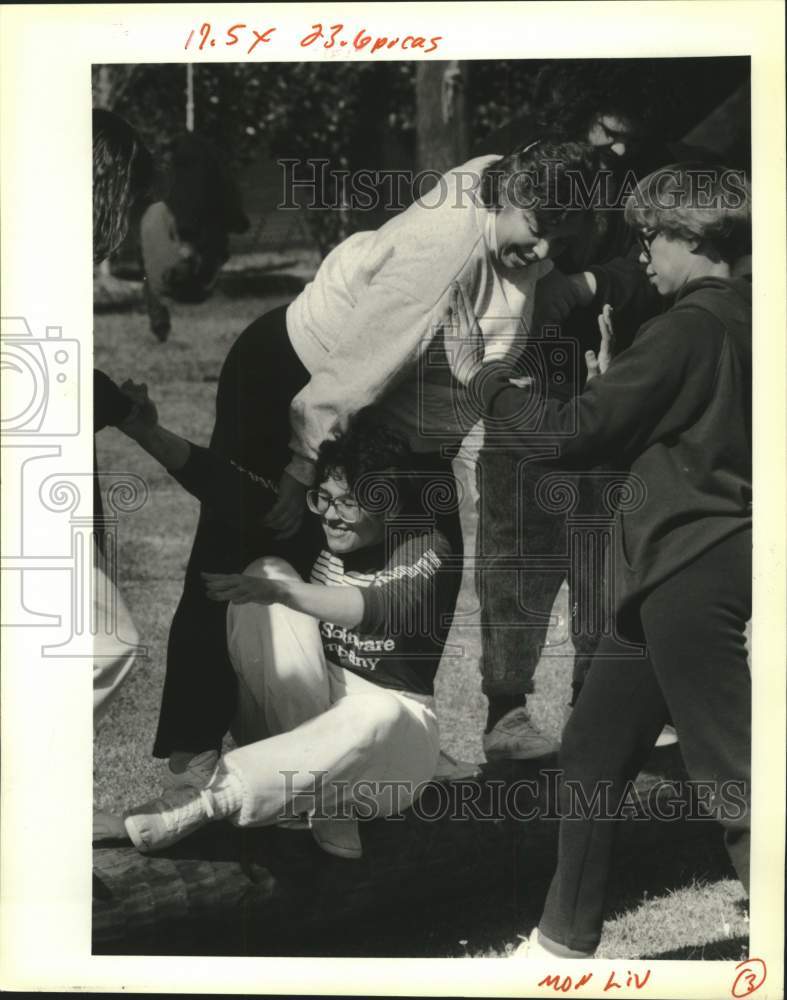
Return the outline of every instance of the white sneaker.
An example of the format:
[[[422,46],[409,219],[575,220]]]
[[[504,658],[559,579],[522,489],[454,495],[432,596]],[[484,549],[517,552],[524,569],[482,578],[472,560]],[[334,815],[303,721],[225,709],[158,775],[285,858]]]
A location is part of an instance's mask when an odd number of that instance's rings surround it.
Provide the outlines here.
[[[478,776],[481,772],[478,764],[465,761],[457,760],[441,748],[432,780],[445,782],[465,780]]]
[[[544,736],[532,722],[526,707],[520,706],[510,711],[500,719],[490,732],[483,735],[483,748],[488,761],[504,759],[522,760],[537,759],[557,752],[558,745]]]
[[[185,787],[165,792],[161,797],[134,808],[124,815],[125,828],[135,847],[143,853],[167,848],[209,822],[216,815],[211,792]]]
[[[593,958],[596,953],[576,953],[571,956],[561,956],[543,946],[539,939],[538,927],[534,927],[529,937],[525,939],[511,955],[512,958],[554,962],[563,960],[574,961],[580,958]]]
[[[320,819],[312,818],[311,828],[313,837],[319,846],[326,852],[335,856],[347,859],[359,859],[362,855],[362,847],[357,820],[349,818],[333,819]]]
[[[554,960],[556,956],[541,945],[538,939],[538,928],[534,927],[529,937],[522,940],[522,943],[516,948],[510,957],[519,959]]]
[[[192,757],[187,768],[183,771],[179,772],[172,771],[169,762],[166,762],[161,774],[162,787],[165,792],[178,788],[186,788],[201,789],[206,787],[214,773],[219,759],[219,752],[215,750],[208,750]]]

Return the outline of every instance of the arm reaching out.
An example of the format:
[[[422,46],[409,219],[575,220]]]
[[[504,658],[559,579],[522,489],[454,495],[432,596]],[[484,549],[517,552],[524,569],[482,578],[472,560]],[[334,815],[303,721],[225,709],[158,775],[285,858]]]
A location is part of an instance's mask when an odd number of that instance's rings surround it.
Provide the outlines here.
[[[237,497],[251,489],[255,498],[255,508],[264,510],[275,501],[276,488],[274,483],[243,468],[209,449],[195,445],[186,439],[160,426],[156,404],[150,399],[146,385],[127,380],[121,388],[132,404],[131,414],[117,427],[171,473],[181,486],[212,511],[229,520],[237,520],[238,512]]]
[[[266,605],[278,603],[320,620],[330,621],[344,627],[353,628],[361,622],[364,612],[364,601],[360,588],[349,586],[326,586],[322,584],[310,584],[299,580],[262,578],[244,574],[224,574],[202,573],[209,599],[220,602],[228,601],[234,604],[255,603]]]

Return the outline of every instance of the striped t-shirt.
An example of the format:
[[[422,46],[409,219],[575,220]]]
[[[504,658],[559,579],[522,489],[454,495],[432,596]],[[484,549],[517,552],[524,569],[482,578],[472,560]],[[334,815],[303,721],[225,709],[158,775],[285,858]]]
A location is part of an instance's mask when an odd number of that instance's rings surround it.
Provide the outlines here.
[[[458,589],[459,569],[450,565],[450,546],[445,537],[435,531],[415,534],[391,547],[387,559],[385,545],[370,547],[342,557],[323,549],[313,567],[309,582],[329,586],[355,586],[361,590],[364,603],[363,619],[354,629],[323,621],[319,624],[326,660],[345,668],[380,686],[430,695],[434,692],[433,683],[450,626]]]

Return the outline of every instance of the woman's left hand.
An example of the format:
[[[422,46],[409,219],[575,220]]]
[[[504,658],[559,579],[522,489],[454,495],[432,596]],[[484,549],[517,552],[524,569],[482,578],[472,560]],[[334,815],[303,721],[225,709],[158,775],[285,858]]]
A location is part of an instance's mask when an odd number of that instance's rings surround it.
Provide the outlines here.
[[[282,597],[281,581],[242,574],[224,574],[204,572],[200,574],[205,582],[208,599],[220,602],[230,602],[234,604],[256,603],[267,605],[280,602]]]
[[[587,382],[599,375],[603,375],[607,370],[612,360],[614,349],[614,331],[612,321],[612,306],[606,304],[598,318],[598,323],[601,336],[601,342],[599,351],[597,356],[594,351],[587,351],[585,357],[587,372]]]

